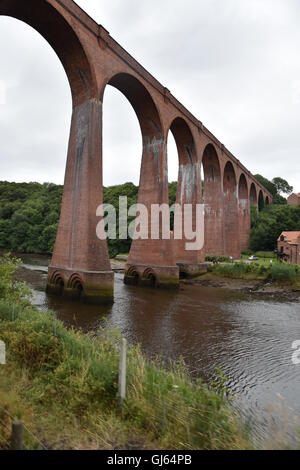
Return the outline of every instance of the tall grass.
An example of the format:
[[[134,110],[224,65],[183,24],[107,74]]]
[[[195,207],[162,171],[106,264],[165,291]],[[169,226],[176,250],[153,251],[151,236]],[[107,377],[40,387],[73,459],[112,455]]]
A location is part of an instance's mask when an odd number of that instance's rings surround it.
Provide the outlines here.
[[[292,285],[298,285],[300,282],[300,266],[276,262],[272,264],[269,264],[237,262],[238,263],[222,264],[211,268],[212,272],[220,276],[235,279],[247,279],[268,280],[281,283],[288,283]]]
[[[237,279],[242,279],[247,277],[251,277],[255,278],[259,277],[263,277],[265,274],[263,267],[256,263],[251,263],[236,262],[238,263],[221,264],[211,270],[219,275],[230,278]]]
[[[282,264],[276,264],[271,266],[269,270],[269,277],[274,281],[295,281],[300,279],[300,271],[299,266],[290,264],[286,264],[280,263]]]

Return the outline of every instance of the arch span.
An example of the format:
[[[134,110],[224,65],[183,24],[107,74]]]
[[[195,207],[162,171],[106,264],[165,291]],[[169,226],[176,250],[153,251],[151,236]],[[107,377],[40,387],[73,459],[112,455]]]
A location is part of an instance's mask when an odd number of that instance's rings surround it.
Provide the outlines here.
[[[28,0],[24,1],[16,0],[0,0],[0,15],[12,17],[24,22],[33,28],[41,34],[51,46],[59,58],[65,70],[70,85],[74,107],[90,98],[96,95],[96,82],[94,72],[85,50],[78,35],[66,17],[53,6],[50,1],[40,0]]]
[[[119,90],[128,100],[131,104],[138,118],[142,135],[143,147],[140,175],[140,181],[138,197],[138,203],[144,205],[148,212],[148,239],[139,239],[133,240],[130,251],[127,266],[128,277],[132,277],[129,270],[132,266],[136,267],[140,272],[142,270],[141,263],[141,258],[146,266],[160,266],[160,282],[164,277],[164,267],[167,266],[165,270],[165,277],[167,281],[170,276],[170,266],[175,267],[175,257],[171,247],[171,240],[162,240],[162,228],[161,223],[159,226],[159,238],[155,239],[151,238],[151,232],[154,224],[160,223],[159,221],[153,221],[151,217],[152,206],[166,204],[168,203],[167,147],[166,140],[159,111],[150,93],[145,85],[133,75],[121,72],[113,75],[107,82],[105,86],[110,85]],[[179,279],[178,268],[175,277],[177,279],[172,279],[172,283]]]
[[[264,197],[263,192],[262,190],[259,191],[258,204],[258,208],[259,212],[263,210],[265,205]]]
[[[106,86],[109,85],[120,91],[128,100],[131,104],[136,114],[140,124],[144,146],[154,139],[158,140],[158,141],[163,139],[163,133],[161,119],[158,109],[145,85],[133,75],[121,71],[120,73],[114,74],[107,82],[101,93],[101,101],[103,97]]]
[[[186,203],[193,207],[191,224],[195,227],[196,205],[199,200],[199,190],[201,177],[198,163],[197,162],[197,153],[194,138],[191,129],[185,120],[180,117],[176,117],[171,124],[168,132],[173,134],[177,149],[179,166],[178,177],[178,182],[176,200],[176,208],[174,218],[177,219],[178,209],[183,215]],[[183,235],[182,240],[172,240],[173,245],[173,249],[176,255],[176,262],[180,263],[180,270],[184,269],[184,264],[197,264],[199,261],[199,253],[195,251],[186,251],[186,245],[187,241]]]
[[[52,293],[58,295],[63,295],[65,287],[65,282],[62,274],[58,271],[54,271],[51,275],[50,282],[50,284],[47,289],[48,293]]]
[[[140,281],[140,275],[137,268],[134,266],[130,266],[127,270],[125,274],[125,283],[129,285],[138,285]]]
[[[194,139],[190,128],[186,121],[182,117],[177,117],[172,121],[169,132],[170,130],[174,137],[178,151],[179,165],[184,165],[195,164],[197,160],[196,150],[195,145]]]
[[[250,193],[250,202],[251,206],[255,206],[257,207],[258,200],[256,187],[254,183],[251,184]]]
[[[249,197],[248,196],[249,192],[247,180],[243,172],[240,176],[239,181],[238,199],[239,205],[239,226],[240,248],[241,253],[249,248],[249,239],[251,222]]]
[[[223,198],[220,161],[216,149],[212,144],[208,144],[205,148],[202,156],[203,178],[202,184],[203,186],[203,202],[205,206],[205,251],[207,255],[219,256],[224,253],[223,220]]]
[[[143,281],[145,285],[150,285],[148,286],[153,287],[155,286],[157,281],[155,272],[150,268],[146,268],[144,272],[143,273]]]
[[[237,178],[233,164],[228,160],[224,169],[223,183],[224,199],[224,229],[225,251],[226,256],[232,256],[235,258],[240,258],[239,233],[238,210],[238,195]]]

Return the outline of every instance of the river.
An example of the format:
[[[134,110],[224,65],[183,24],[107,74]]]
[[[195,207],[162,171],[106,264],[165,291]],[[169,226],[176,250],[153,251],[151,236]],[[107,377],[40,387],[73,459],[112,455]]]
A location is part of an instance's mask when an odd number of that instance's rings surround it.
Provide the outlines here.
[[[68,325],[72,325],[85,331],[93,331],[106,322],[109,326],[118,327],[129,342],[140,343],[143,351],[150,357],[160,356],[164,359],[178,359],[182,356],[193,376],[199,376],[208,381],[215,377],[217,368],[221,368],[227,378],[227,387],[234,397],[234,405],[253,429],[254,438],[259,444],[269,447],[283,440],[294,446],[299,445],[296,441],[296,429],[300,420],[300,365],[294,365],[292,361],[292,343],[300,338],[300,301],[282,301],[250,295],[223,289],[182,284],[178,292],[172,292],[124,286],[122,273],[115,274],[115,303],[111,306],[93,306],[69,301],[45,294],[48,261],[46,257],[32,256],[23,256],[23,267],[19,273],[19,277],[27,282],[33,289],[33,303],[42,309],[50,309],[56,312],[58,318]]]

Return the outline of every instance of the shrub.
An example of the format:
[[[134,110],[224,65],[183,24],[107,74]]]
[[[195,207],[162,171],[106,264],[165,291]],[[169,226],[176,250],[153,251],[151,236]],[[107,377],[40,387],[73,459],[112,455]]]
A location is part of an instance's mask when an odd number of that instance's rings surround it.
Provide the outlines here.
[[[250,263],[236,262],[238,263],[222,264],[214,268],[214,272],[222,276],[235,279],[242,279],[248,276],[252,276],[256,277],[260,276],[264,276],[268,269],[269,268],[265,268],[257,263]]]
[[[221,263],[230,262],[230,258],[225,256],[208,255],[205,259],[206,262],[212,262],[214,263],[219,262]]]
[[[274,259],[275,257],[275,253],[271,251],[259,251],[255,253],[255,256],[259,257],[257,258],[261,258]]]
[[[297,265],[287,264],[282,263],[280,264],[275,264],[270,267],[270,278],[274,281],[294,281],[298,278],[300,278],[299,273],[299,268]]]

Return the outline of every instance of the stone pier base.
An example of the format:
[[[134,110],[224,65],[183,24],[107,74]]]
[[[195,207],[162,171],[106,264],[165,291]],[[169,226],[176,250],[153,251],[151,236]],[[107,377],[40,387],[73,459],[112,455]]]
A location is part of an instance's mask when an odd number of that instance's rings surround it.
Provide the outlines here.
[[[182,263],[178,262],[177,265],[179,269],[180,277],[185,278],[191,278],[196,277],[202,274],[205,274],[208,270],[209,264],[207,263],[189,264],[191,263]]]
[[[113,303],[114,293],[114,273],[111,271],[101,271],[97,272],[89,271],[74,271],[70,269],[61,268],[50,266],[48,272],[47,293],[59,295],[72,299],[79,299],[87,303],[100,304]]]
[[[133,265],[127,264],[124,279],[124,283],[127,285],[137,285],[150,287],[164,289],[177,289],[179,286],[179,268],[176,266],[170,266],[165,267],[159,266],[137,265]]]

